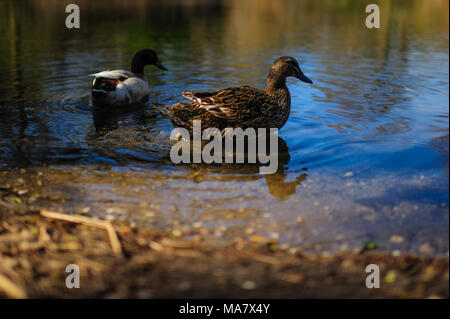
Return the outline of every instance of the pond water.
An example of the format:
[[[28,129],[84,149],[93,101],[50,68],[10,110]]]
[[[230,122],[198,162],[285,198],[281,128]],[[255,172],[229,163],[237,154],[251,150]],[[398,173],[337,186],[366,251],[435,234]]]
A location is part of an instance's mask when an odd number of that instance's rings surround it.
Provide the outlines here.
[[[202,235],[223,240],[259,235],[278,238],[280,242],[301,246],[308,251],[333,251],[359,248],[374,241],[380,249],[436,255],[448,254],[449,172],[449,23],[448,1],[384,1],[381,5],[381,29],[368,29],[364,26],[366,1],[167,1],[163,4],[152,1],[77,1],[81,11],[81,29],[65,29],[65,2],[53,1],[3,1],[0,5],[0,168],[4,174],[0,181],[4,186],[18,179],[29,180],[39,175],[44,179],[36,188],[24,183],[35,196],[29,200],[35,205],[109,218],[126,218],[133,222],[166,228],[180,234],[189,227],[202,229]],[[278,56],[289,55],[298,58],[305,74],[314,81],[313,86],[290,78],[288,84],[292,98],[292,110],[289,120],[279,133],[283,147],[280,151],[280,165],[276,174],[264,176],[253,165],[175,165],[169,160],[171,122],[153,114],[151,104],[125,112],[106,114],[94,113],[89,103],[91,80],[87,75],[106,69],[129,69],[132,55],[141,48],[155,48],[168,73],[149,66],[145,70],[151,89],[150,101],[172,103],[184,100],[180,93],[184,90],[212,90],[246,84],[263,88],[272,61]]]

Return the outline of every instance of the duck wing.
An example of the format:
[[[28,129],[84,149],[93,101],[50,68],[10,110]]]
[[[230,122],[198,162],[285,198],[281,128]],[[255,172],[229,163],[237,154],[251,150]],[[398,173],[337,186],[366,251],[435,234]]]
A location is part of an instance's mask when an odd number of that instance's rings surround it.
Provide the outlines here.
[[[142,79],[138,77],[130,77],[119,84],[117,88],[122,88],[120,87],[125,86],[128,93],[129,99],[131,103],[138,103],[142,101],[146,96],[148,100],[149,91],[149,87],[147,81]]]
[[[215,116],[219,118],[225,119],[230,122],[238,123],[242,123],[254,121],[265,113],[264,110],[276,104],[272,97],[268,95],[263,91],[249,86],[242,86],[238,87],[233,87],[214,92],[183,92],[183,96],[192,100],[194,105],[211,113]]]

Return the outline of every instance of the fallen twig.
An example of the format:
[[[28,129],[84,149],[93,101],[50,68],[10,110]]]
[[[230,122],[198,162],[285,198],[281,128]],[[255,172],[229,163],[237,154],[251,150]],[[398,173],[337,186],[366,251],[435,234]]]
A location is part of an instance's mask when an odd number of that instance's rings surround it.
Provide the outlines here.
[[[48,218],[70,222],[82,224],[99,228],[103,229],[107,231],[111,247],[114,253],[118,255],[122,255],[122,248],[116,232],[114,228],[110,222],[96,219],[89,217],[84,216],[70,215],[62,213],[54,212],[46,210],[41,210],[40,212],[41,216]]]
[[[9,279],[1,274],[0,275],[0,291],[3,291],[8,297],[18,299],[23,299],[27,298],[27,294],[24,290]]]
[[[245,252],[238,252],[242,255],[246,257],[262,263],[273,265],[279,265],[280,263],[280,261],[276,258],[270,256],[262,255],[254,253]]]
[[[281,261],[281,260],[276,257],[272,256],[265,255],[248,251],[238,251],[238,254],[247,258],[249,258],[255,261],[271,265],[277,265],[286,264],[286,260]],[[292,260],[289,264],[293,265],[298,264],[298,261],[294,260]]]

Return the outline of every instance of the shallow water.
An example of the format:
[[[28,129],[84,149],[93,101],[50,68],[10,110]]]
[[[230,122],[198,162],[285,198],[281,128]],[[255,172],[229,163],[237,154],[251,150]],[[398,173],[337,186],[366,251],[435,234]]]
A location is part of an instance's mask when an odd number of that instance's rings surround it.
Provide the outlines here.
[[[43,171],[46,182],[40,192],[54,194],[35,200],[41,206],[58,205],[68,211],[78,212],[89,206],[89,214],[112,218],[122,218],[172,229],[186,225],[203,225],[209,227],[211,236],[228,239],[256,234],[279,238],[281,242],[302,245],[308,250],[330,251],[359,248],[371,241],[383,249],[433,254],[448,254],[449,63],[448,1],[384,1],[381,6],[381,29],[365,29],[365,1],[188,1],[170,1],[163,5],[152,1],[131,2],[78,1],[81,11],[81,28],[69,30],[64,27],[65,6],[57,1],[0,1],[0,169],[14,178]],[[153,114],[151,104],[130,111],[106,115],[93,112],[89,102],[91,79],[86,75],[106,69],[128,68],[133,53],[144,47],[155,48],[168,73],[147,66],[146,74],[152,89],[150,100],[168,103],[184,100],[179,93],[184,90],[210,90],[241,84],[263,87],[271,62],[281,54],[297,57],[305,74],[314,81],[314,86],[289,78],[288,84],[292,97],[292,114],[279,134],[285,147],[280,150],[280,166],[276,175],[259,176],[257,167],[250,165],[173,165],[169,159],[171,122]]]

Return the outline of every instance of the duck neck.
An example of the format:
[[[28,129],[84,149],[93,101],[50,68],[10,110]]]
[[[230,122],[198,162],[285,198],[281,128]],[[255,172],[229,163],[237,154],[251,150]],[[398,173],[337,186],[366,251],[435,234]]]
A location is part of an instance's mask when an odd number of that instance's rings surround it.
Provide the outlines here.
[[[265,92],[277,101],[279,106],[285,111],[281,113],[283,116],[281,127],[286,121],[290,111],[290,94],[288,89],[286,85],[286,77],[275,74],[271,71],[268,77]]]
[[[141,62],[139,57],[135,56],[132,61],[131,70],[131,72],[135,74],[138,77],[143,78],[144,76],[144,64]]]
[[[286,77],[281,75],[277,74],[271,70],[267,79],[265,91],[269,93],[269,92],[273,92],[281,90],[287,90],[286,81]]]

